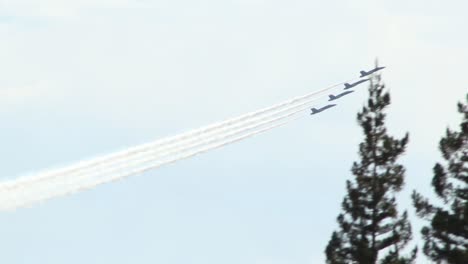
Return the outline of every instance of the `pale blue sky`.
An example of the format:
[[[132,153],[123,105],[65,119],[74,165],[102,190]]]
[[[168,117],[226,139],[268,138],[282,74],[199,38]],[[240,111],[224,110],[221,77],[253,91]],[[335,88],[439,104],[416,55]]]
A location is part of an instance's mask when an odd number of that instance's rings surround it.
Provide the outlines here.
[[[409,208],[408,195],[414,187],[430,195],[431,168],[438,159],[437,144],[447,125],[458,125],[456,104],[467,93],[468,38],[465,0],[442,5],[437,1],[247,1],[152,1],[112,0],[64,1],[0,0],[0,130],[1,179],[10,179],[29,172],[59,166],[167,136],[241,114],[357,76],[360,69],[372,67],[376,55],[386,67],[383,77],[390,90],[393,102],[389,110],[388,127],[394,136],[410,131],[409,149],[402,161],[407,167],[407,186],[401,197],[403,207]],[[147,173],[72,196],[53,200],[31,208],[0,214],[0,263],[81,263],[196,263],[291,264],[324,262],[323,250],[336,224],[336,218],[361,136],[354,117],[366,100],[366,87],[362,85],[358,91],[339,102],[339,106],[313,118],[305,118],[252,139]],[[419,234],[417,222],[414,234]]]

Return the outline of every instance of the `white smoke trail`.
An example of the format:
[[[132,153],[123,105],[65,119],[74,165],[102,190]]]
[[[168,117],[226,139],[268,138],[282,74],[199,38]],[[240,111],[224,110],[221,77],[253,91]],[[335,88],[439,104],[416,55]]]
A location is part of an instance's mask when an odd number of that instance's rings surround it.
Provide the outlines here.
[[[69,173],[88,168],[92,168],[106,163],[111,162],[115,159],[124,159],[134,154],[141,153],[165,144],[169,144],[180,140],[185,139],[219,129],[226,129],[233,124],[271,112],[287,105],[293,104],[310,98],[319,95],[324,92],[343,84],[345,82],[341,82],[318,91],[294,98],[270,107],[264,108],[247,114],[208,126],[184,133],[176,136],[170,137],[135,147],[116,153],[96,158],[91,160],[79,162],[75,165],[69,166],[58,170],[48,171],[35,175],[20,178],[10,182],[0,183],[0,189],[7,187],[8,188],[12,188],[25,182],[31,182],[38,181],[59,175]]]
[[[135,174],[134,171],[139,171],[142,169],[134,165],[143,165],[142,168],[153,167],[154,161],[159,161],[150,156],[147,160],[141,160],[135,164],[125,164],[119,167],[112,167],[107,172],[99,171],[93,175],[84,174],[84,177],[72,178],[55,178],[59,181],[47,181],[44,185],[38,184],[24,188],[14,190],[10,193],[10,197],[4,197],[1,201],[0,208],[14,208],[22,206],[27,206],[43,200],[65,195],[72,194],[78,191],[93,188],[99,184],[92,183],[96,181],[100,184],[108,182]],[[210,146],[219,142],[230,142],[231,138],[235,138],[242,134],[252,130],[249,134],[253,134],[261,128],[267,125],[271,127],[276,127],[274,123],[291,117],[309,108],[307,101],[299,106],[294,107],[294,111],[277,117],[264,120],[263,122],[254,124],[236,131],[232,131],[226,135],[220,135],[208,141],[198,143],[193,146],[187,146],[177,149],[172,150],[172,152],[168,154],[170,163],[174,160],[181,160],[180,155],[185,156],[185,153],[192,149],[189,153],[195,152],[199,153],[197,149],[206,145]],[[167,159],[156,163],[163,165],[168,162]],[[121,171],[126,168],[132,168],[133,170],[129,172]],[[171,156],[180,153],[176,158]],[[152,162],[149,166],[147,162]],[[29,194],[31,198],[26,198]]]
[[[176,162],[180,160],[189,158],[199,154],[237,142],[280,126],[284,125],[290,121],[297,119],[297,118],[290,120],[268,126],[259,130],[256,130],[246,134],[217,142],[211,143],[202,148],[194,150],[173,158],[153,164],[149,164],[140,168],[137,168],[133,170],[117,174],[108,178],[92,179],[93,181],[80,185],[75,185],[71,188],[67,190],[66,188],[55,189],[55,192],[43,193],[44,195],[39,199],[24,201],[17,200],[13,203],[0,205],[0,210],[11,210],[20,207],[26,207],[38,202],[61,196],[70,195],[77,192],[93,188],[99,185],[122,179],[133,175],[137,175],[156,168]]]
[[[297,105],[288,106],[278,111],[269,113],[267,116],[262,116],[250,119],[244,122],[235,124],[228,129],[224,129],[216,133],[216,131],[204,134],[198,137],[186,138],[186,140],[181,140],[181,142],[175,142],[175,144],[169,144],[160,148],[153,148],[141,153],[137,155],[130,156],[123,160],[119,159],[113,160],[111,163],[104,167],[98,165],[105,165],[108,163],[98,164],[95,166],[72,171],[60,174],[50,175],[46,178],[40,178],[40,180],[31,177],[31,181],[26,182],[24,181],[13,186],[8,186],[8,191],[17,188],[24,188],[25,185],[37,183],[39,181],[43,181],[58,177],[75,177],[85,173],[100,173],[108,168],[120,169],[124,166],[134,165],[131,159],[135,160],[136,164],[146,156],[151,156],[153,159],[162,156],[167,155],[167,152],[172,153],[182,149],[190,147],[192,145],[200,145],[202,141],[217,136],[221,136],[225,133],[232,131],[243,131],[245,126],[266,120],[284,112],[293,111],[306,105],[310,105],[317,98],[314,98]],[[176,148],[176,151],[172,150]]]
[[[100,184],[112,181],[144,171],[148,168],[158,167],[187,157],[187,152],[196,154],[204,152],[196,149],[204,146],[219,145],[223,146],[238,138],[247,138],[241,134],[254,130],[246,135],[254,135],[275,127],[274,123],[292,116],[308,108],[302,106],[310,104],[314,100],[313,96],[317,96],[337,86],[335,85],[316,92],[289,100],[280,104],[257,111],[207,127],[133,148],[114,154],[99,158],[60,170],[50,171],[32,178],[24,178],[15,181],[0,183],[0,209],[12,209],[33,204],[39,201],[63,195],[74,193],[80,190],[92,188]],[[161,161],[162,158],[174,156],[176,154],[180,155],[175,157]],[[270,128],[257,130],[268,124]],[[90,173],[84,173],[88,170],[98,170]],[[106,166],[99,166],[107,163],[111,163]],[[282,114],[289,111],[293,112],[286,114]],[[60,175],[65,177],[55,177]]]
[[[174,145],[183,144],[185,140],[193,141],[200,140],[194,136],[203,136],[207,137],[213,134],[220,133],[233,127],[239,126],[255,122],[257,118],[267,114],[272,115],[280,113],[285,110],[279,107],[281,104],[283,108],[287,106],[286,102],[278,105],[275,107],[269,107],[241,117],[232,119],[231,122],[220,122],[225,125],[221,126],[212,125],[204,129],[199,129],[194,132],[185,133],[180,136],[176,136],[165,140],[160,140],[153,143],[143,145],[129,150],[99,158],[74,166],[63,169],[57,171],[41,173],[40,174],[23,178],[10,182],[0,183],[0,187],[10,189],[27,184],[31,184],[35,182],[45,180],[51,177],[60,177],[64,175],[68,175],[84,173],[91,170],[95,170],[99,169],[98,166],[112,166],[120,160],[124,162],[129,160],[131,158],[138,158],[138,155],[144,155],[148,152],[155,151],[160,151],[162,154],[162,149],[167,149]],[[295,99],[286,101],[291,104],[307,99],[306,103],[318,98],[310,98],[314,95],[318,95],[322,92],[337,86],[335,85],[322,90],[318,92],[311,93],[305,96],[299,97]],[[158,148],[160,145],[161,149]]]

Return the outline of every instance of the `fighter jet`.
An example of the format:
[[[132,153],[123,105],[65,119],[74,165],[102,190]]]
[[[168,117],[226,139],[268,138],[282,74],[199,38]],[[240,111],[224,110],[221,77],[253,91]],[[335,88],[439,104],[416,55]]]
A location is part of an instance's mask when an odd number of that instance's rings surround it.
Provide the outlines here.
[[[337,105],[335,104],[330,104],[328,105],[327,105],[323,107],[318,109],[314,108],[311,109],[312,113],[310,114],[313,115],[319,113],[335,106]]]
[[[342,93],[335,95],[330,94],[329,96],[329,100],[327,101],[331,101],[336,100],[340,98],[353,92],[355,91],[352,90],[348,90],[350,91],[346,91]]]
[[[360,71],[361,76],[359,77],[364,77],[369,75],[380,70],[384,69],[386,67],[377,67],[367,72],[365,71]]]
[[[346,90],[354,87],[364,82],[369,81],[369,79],[362,79],[364,80],[360,80],[354,83],[348,84],[350,83],[345,83],[344,86],[345,84],[344,90]]]

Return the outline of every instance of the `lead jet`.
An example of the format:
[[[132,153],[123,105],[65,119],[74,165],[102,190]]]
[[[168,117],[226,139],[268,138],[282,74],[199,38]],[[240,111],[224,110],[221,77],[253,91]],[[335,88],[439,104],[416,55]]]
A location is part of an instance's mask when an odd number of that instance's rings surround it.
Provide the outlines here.
[[[323,107],[318,109],[314,108],[311,109],[312,113],[310,114],[313,115],[319,113],[335,106],[337,105],[335,104],[330,104],[328,105],[327,105]]]
[[[384,69],[386,67],[377,67],[367,72],[365,71],[360,71],[361,76],[359,77],[364,77],[369,75],[380,70]]]
[[[344,89],[345,90],[352,88],[364,82],[369,81],[369,79],[362,79],[364,80],[360,80],[354,83],[348,84],[350,83],[345,83],[344,86],[345,86]]]
[[[353,90],[348,90],[350,91],[346,91],[336,95],[330,94],[329,96],[329,100],[327,101],[331,101],[336,100],[344,96],[354,92]]]

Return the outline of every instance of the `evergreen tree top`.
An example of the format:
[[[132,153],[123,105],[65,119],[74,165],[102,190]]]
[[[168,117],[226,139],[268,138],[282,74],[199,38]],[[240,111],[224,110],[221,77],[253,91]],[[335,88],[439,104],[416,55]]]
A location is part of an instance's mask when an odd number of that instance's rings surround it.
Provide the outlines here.
[[[364,133],[364,141],[359,144],[359,161],[353,163],[351,171],[354,176],[354,180],[348,180],[346,184],[347,193],[342,203],[342,211],[337,218],[339,229],[333,233],[326,249],[327,263],[331,264],[352,263],[383,263],[387,264],[406,263],[412,263],[416,255],[416,248],[409,257],[402,256],[401,252],[410,240],[412,236],[410,223],[406,212],[398,213],[395,194],[403,188],[405,170],[403,166],[396,161],[404,153],[409,137],[407,133],[401,140],[388,135],[385,123],[386,114],[385,110],[391,104],[390,96],[381,80],[380,75],[373,75],[371,79],[367,103],[357,115],[357,120]],[[384,256],[378,256],[384,252]]]

